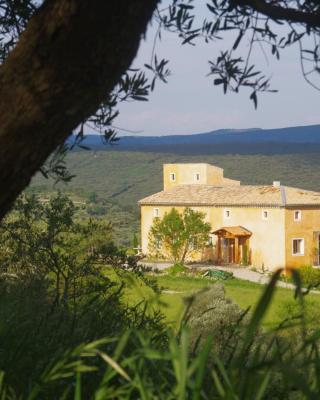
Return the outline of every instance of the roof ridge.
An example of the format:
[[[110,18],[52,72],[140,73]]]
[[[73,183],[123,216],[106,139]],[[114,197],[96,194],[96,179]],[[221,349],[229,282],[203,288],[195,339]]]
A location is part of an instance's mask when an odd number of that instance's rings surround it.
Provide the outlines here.
[[[285,206],[286,204],[286,197],[285,186],[280,185],[282,186],[280,186],[280,191],[281,195],[282,205]]]
[[[319,194],[320,192],[318,191],[307,189],[302,188],[293,186],[284,185],[285,188],[290,189],[298,190],[303,191],[305,192],[315,194],[313,193]]]

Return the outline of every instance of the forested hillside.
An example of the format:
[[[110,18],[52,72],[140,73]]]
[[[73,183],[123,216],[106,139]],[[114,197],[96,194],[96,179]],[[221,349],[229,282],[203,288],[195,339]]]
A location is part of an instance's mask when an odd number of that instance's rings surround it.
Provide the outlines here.
[[[35,177],[29,190],[45,195],[58,189],[72,194],[75,200],[79,202],[82,216],[93,215],[112,220],[116,240],[120,243],[128,245],[131,241],[134,232],[139,232],[139,212],[137,201],[150,194],[162,190],[162,163],[187,162],[206,162],[224,168],[226,176],[234,179],[238,179],[245,184],[271,184],[273,180],[280,180],[282,184],[320,191],[320,162],[319,153],[275,154],[271,155],[255,154],[206,154],[200,155],[174,154],[172,148],[172,153],[161,153],[111,150],[107,151],[79,151],[70,153],[67,158],[67,164],[71,173],[77,176],[67,185],[61,185],[54,186],[52,182],[39,175]],[[300,144],[300,150],[303,151],[304,146]]]

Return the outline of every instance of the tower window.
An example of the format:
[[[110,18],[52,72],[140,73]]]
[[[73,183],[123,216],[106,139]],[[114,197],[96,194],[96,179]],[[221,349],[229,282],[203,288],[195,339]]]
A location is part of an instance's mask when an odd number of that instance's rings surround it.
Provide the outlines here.
[[[170,173],[170,181],[174,182],[175,180],[175,173]]]
[[[195,173],[194,178],[195,181],[200,181],[200,173]]]
[[[301,219],[301,211],[299,210],[295,210],[294,213],[294,221],[300,221]]]

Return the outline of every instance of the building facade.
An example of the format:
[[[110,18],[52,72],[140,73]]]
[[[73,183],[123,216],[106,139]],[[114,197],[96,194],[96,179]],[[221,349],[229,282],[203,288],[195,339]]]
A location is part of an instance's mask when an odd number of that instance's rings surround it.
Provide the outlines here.
[[[320,193],[284,186],[277,181],[270,185],[261,186],[241,185],[239,181],[225,178],[222,169],[208,164],[200,163],[198,164],[164,164],[163,169],[163,182],[164,190],[140,200],[139,204],[141,209],[141,247],[144,254],[149,254],[148,236],[155,217],[161,218],[167,212],[174,208],[181,212],[187,207],[204,213],[206,221],[210,223],[212,230],[209,243],[206,247],[197,251],[193,257],[194,261],[211,261],[215,265],[230,264],[248,264],[261,268],[272,270],[282,267],[299,267],[305,265],[319,266],[320,262]]]

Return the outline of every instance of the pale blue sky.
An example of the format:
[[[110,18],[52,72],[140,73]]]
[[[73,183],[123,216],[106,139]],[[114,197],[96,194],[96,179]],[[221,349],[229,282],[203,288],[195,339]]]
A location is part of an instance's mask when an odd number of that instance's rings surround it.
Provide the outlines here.
[[[212,83],[212,78],[206,76],[209,70],[208,59],[215,58],[221,49],[225,48],[226,41],[213,42],[208,45],[203,43],[192,46],[181,46],[177,37],[173,34],[165,33],[162,41],[157,44],[157,53],[161,56],[170,60],[170,67],[172,74],[167,85],[159,83],[150,97],[149,102],[140,102],[128,103],[121,106],[121,113],[116,122],[117,126],[143,132],[138,135],[186,134],[209,131],[222,128],[249,128],[253,127],[270,128],[301,125],[320,124],[319,111],[320,93],[308,85],[303,79],[300,68],[298,48],[294,47],[284,52],[279,62],[270,56],[268,65],[261,51],[257,49],[253,58],[264,70],[268,75],[272,75],[272,87],[279,90],[278,94],[260,94],[258,110],[254,110],[253,105],[249,98],[248,92],[244,91],[239,94],[231,94],[223,95],[221,87],[215,87]],[[141,66],[150,60],[154,30],[152,26],[147,36],[147,40],[142,42],[138,56],[134,62],[134,66]]]

